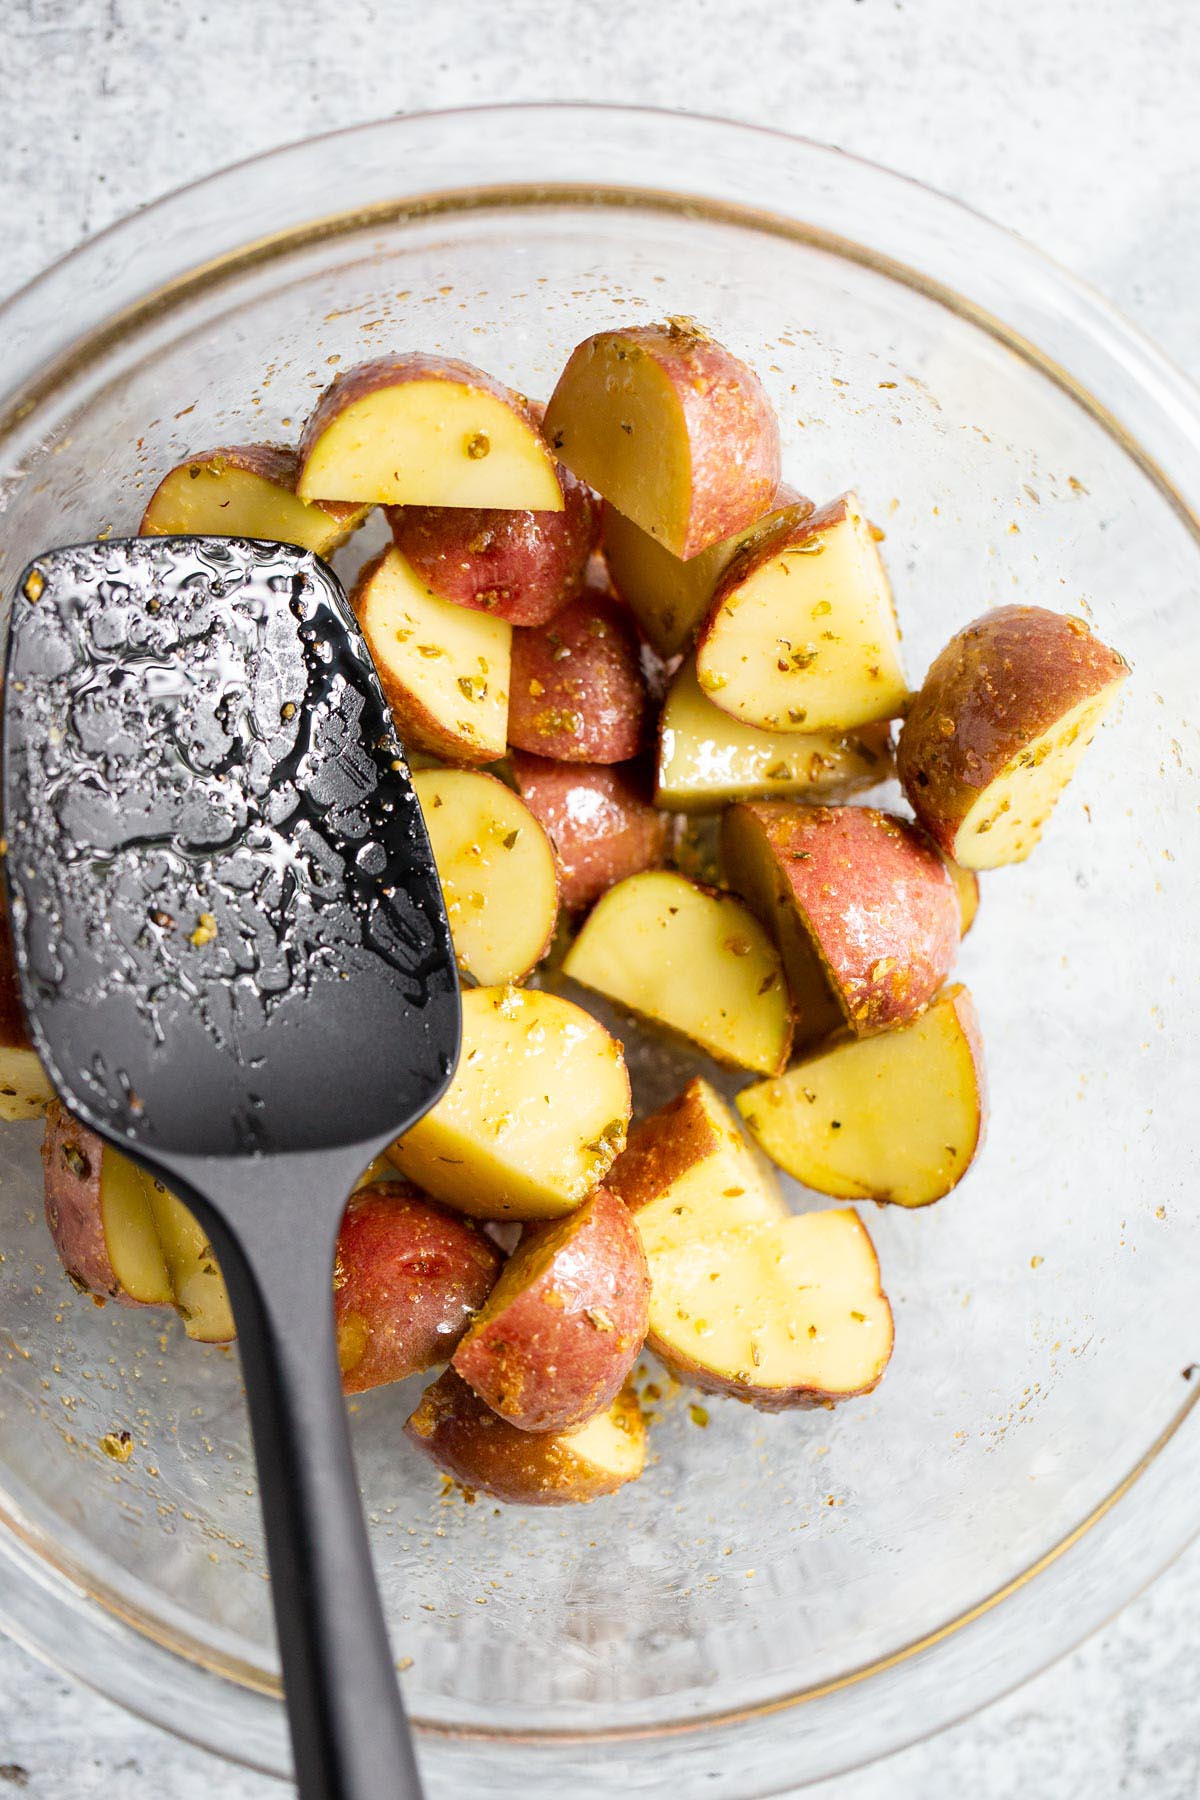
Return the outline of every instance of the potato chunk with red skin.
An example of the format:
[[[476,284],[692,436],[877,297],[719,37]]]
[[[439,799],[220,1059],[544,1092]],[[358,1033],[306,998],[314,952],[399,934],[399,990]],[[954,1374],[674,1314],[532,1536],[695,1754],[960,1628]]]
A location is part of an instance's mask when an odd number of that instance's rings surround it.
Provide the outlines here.
[[[560,512],[411,506],[385,509],[395,543],[427,586],[441,599],[486,612],[520,626],[537,626],[549,621],[583,590],[589,561],[600,536],[600,502],[568,469],[558,468],[564,506]]]
[[[768,509],[781,481],[779,426],[764,389],[752,369],[690,319],[677,318],[661,323],[603,331],[588,338],[573,351],[547,406],[544,429],[555,454],[617,509],[674,554],[687,560],[752,523]]]
[[[496,1285],[453,1356],[453,1367],[495,1412],[523,1431],[571,1431],[613,1403],[644,1344],[648,1324],[649,1282],[645,1254],[628,1210],[614,1194],[600,1187],[583,1206],[563,1219],[527,1227]]]
[[[344,1392],[357,1393],[401,1379],[448,1359],[498,1278],[503,1260],[495,1245],[470,1219],[435,1205],[404,1182],[386,1181],[358,1190],[347,1207],[338,1236],[333,1285],[339,1359]]]
[[[46,1220],[62,1265],[74,1284],[94,1294],[127,1305],[170,1305],[174,1298],[139,1170],[55,1101],[49,1106],[42,1152]]]
[[[1034,847],[1057,800],[1130,670],[1122,657],[1096,638],[1083,620],[1036,607],[1015,605],[992,610],[958,633],[934,661],[903,725],[897,757],[900,780],[919,820],[942,850],[967,870],[989,868],[1024,859]]]
[[[478,1489],[508,1504],[546,1506],[588,1502],[612,1492],[641,1475],[645,1461],[645,1425],[634,1393],[626,1388],[608,1409],[569,1434],[523,1432],[494,1413],[451,1368],[426,1391],[404,1430],[409,1442],[470,1491]]]
[[[628,876],[661,866],[666,857],[670,827],[669,817],[650,803],[636,777],[624,766],[563,763],[516,750],[512,757],[512,772],[519,794],[551,838],[559,868],[561,905],[572,913],[588,907],[607,889]]]
[[[647,726],[647,694],[636,633],[620,606],[607,595],[590,588],[546,626],[513,629],[507,738],[512,747],[556,760],[608,764],[628,761],[643,748]]]
[[[722,824],[722,857],[729,881],[778,938],[798,1014],[798,1039],[807,1044],[842,1028],[862,1037],[914,1018],[938,991],[954,964],[962,922],[954,885],[939,853],[918,828],[888,812],[866,807],[803,806],[785,802],[745,802],[729,807]]]
[[[139,535],[209,534],[252,537],[292,543],[326,557],[343,543],[364,519],[370,508],[357,502],[300,500],[295,492],[300,464],[296,450],[268,442],[220,448],[188,457],[164,475],[145,510],[139,528]]]

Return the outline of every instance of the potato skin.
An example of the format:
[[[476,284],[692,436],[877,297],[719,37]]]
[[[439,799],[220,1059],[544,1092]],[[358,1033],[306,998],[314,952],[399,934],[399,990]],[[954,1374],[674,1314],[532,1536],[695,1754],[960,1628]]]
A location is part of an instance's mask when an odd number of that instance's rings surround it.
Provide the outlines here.
[[[721,831],[724,857],[731,884],[762,914],[762,897],[739,867],[751,845],[756,857],[769,858],[815,942],[846,1024],[856,1036],[881,1031],[915,1016],[937,992],[952,968],[960,937],[960,912],[954,886],[941,855],[917,828],[897,816],[875,808],[808,806],[779,802],[741,802],[728,810]]]
[[[351,1395],[397,1380],[446,1360],[495,1283],[503,1261],[497,1248],[471,1220],[438,1206],[401,1181],[383,1181],[357,1191],[346,1210],[338,1236],[334,1273],[334,1302],[343,1390]]]
[[[602,1186],[577,1211],[564,1219],[526,1228],[487,1306],[466,1333],[451,1364],[493,1411],[524,1432],[559,1432],[575,1430],[594,1414],[606,1410],[621,1389],[643,1345],[648,1325],[649,1276],[642,1244],[625,1204]]]
[[[1029,741],[1047,732],[1064,713],[1128,673],[1126,660],[1095,637],[1082,619],[1031,606],[1010,605],[987,612],[954,636],[933,663],[902,727],[897,756],[899,778],[920,822],[945,852],[952,855],[957,829],[979,795]]]
[[[153,521],[155,504],[162,489],[182,468],[219,468],[223,465],[248,472],[295,495],[301,464],[299,454],[292,446],[260,442],[218,448],[188,456],[164,475],[145,509],[138,529],[140,535],[160,535]],[[343,527],[347,537],[367,510],[360,502],[314,500],[306,503],[318,508]]]
[[[406,1438],[438,1466],[469,1489],[479,1489],[504,1502],[520,1505],[560,1505],[590,1501],[617,1489],[640,1472],[636,1467],[623,1476],[573,1456],[569,1435],[523,1432],[493,1412],[451,1368],[427,1390],[405,1427]],[[614,1411],[631,1433],[640,1437],[644,1430],[635,1396],[626,1389],[614,1403]]]
[[[631,875],[662,866],[666,857],[670,827],[669,816],[652,805],[629,770],[611,765],[587,765],[559,762],[517,750],[512,755],[512,770],[519,794],[550,836],[559,866],[561,905],[572,913],[587,908],[611,886]]]
[[[43,1166],[46,1220],[57,1252],[70,1280],[92,1293],[132,1306],[138,1304],[123,1290],[112,1263],[105,1238],[100,1189],[104,1143],[96,1133],[70,1115],[58,1101],[52,1101],[47,1111],[46,1128],[41,1148]]]
[[[600,531],[600,502],[590,489],[560,464],[557,471],[563,494],[562,512],[412,506],[384,508],[395,543],[432,591],[444,600],[490,613],[520,627],[546,624],[581,592]]]
[[[778,423],[766,393],[753,370],[689,319],[677,318],[660,323],[595,334],[574,349],[546,411],[545,429],[552,448],[560,448],[564,423],[559,410],[560,393],[569,390],[574,369],[592,358],[605,340],[620,340],[627,352],[652,358],[668,381],[680,407],[690,455],[691,483],[690,504],[682,541],[668,545],[684,561],[744,528],[766,513],[781,482],[781,453]]]
[[[626,761],[639,754],[646,736],[647,695],[636,634],[619,604],[604,592],[589,588],[546,626],[513,629],[508,735],[512,747],[555,760],[609,764]]]
[[[606,1177],[609,1188],[620,1197],[632,1215],[661,1196],[689,1170],[717,1151],[721,1139],[703,1103],[701,1078],[694,1076],[682,1092],[660,1109],[631,1126],[626,1145]]]

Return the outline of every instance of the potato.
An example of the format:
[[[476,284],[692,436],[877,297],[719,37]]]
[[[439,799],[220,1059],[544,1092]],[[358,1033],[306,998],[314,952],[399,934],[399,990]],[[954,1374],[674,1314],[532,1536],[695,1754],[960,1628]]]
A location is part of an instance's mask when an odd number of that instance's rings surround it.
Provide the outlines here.
[[[343,1218],[338,1237],[333,1280],[338,1350],[344,1392],[357,1393],[404,1378],[447,1359],[496,1282],[503,1261],[497,1248],[472,1221],[439,1207],[394,1178],[355,1192]]]
[[[775,1223],[789,1216],[770,1165],[748,1145],[729,1109],[706,1081],[696,1076],[676,1099],[632,1127],[626,1148],[608,1173],[607,1186],[629,1208],[648,1259],[686,1239],[706,1239],[729,1228]]]
[[[558,469],[563,495],[561,512],[449,507],[408,507],[387,509],[394,540],[423,582],[441,599],[483,611],[520,627],[546,624],[581,592],[600,529],[599,499],[566,469]]]
[[[690,320],[679,318],[660,324],[613,329],[590,337],[573,350],[546,409],[544,431],[558,458],[629,519],[681,559],[693,557],[758,519],[768,509],[781,481],[779,428],[768,399],[754,371]]]
[[[53,1100],[48,1109],[42,1149],[46,1218],[55,1247],[69,1278],[90,1292],[131,1305],[172,1305],[173,1293],[140,1169]]]
[[[207,1233],[186,1204],[155,1178],[144,1175],[143,1180],[176,1306],[188,1337],[203,1344],[232,1342],[237,1334],[226,1285]]]
[[[558,879],[553,850],[545,830],[519,796],[497,778],[474,769],[427,770],[413,776],[413,785],[421,806],[443,892],[459,968],[484,986],[520,980],[541,959],[553,935],[558,911]]]
[[[960,935],[964,937],[969,932],[977,914],[980,900],[980,887],[978,875],[972,870],[964,869],[947,857],[946,866],[954,886],[960,913]]]
[[[851,492],[818,511],[780,514],[765,532],[755,533],[722,574],[697,642],[697,674],[701,688],[717,706],[748,725],[777,732],[844,731],[897,716],[904,710],[909,694],[901,663],[898,630],[888,580],[870,527]]]
[[[701,888],[672,870],[637,874],[608,890],[592,911],[563,962],[564,974],[641,1016],[677,1032],[725,1064],[774,1074],[785,1066],[791,1041],[791,1010],[780,956],[765,930],[741,902],[727,894]]]
[[[624,1144],[631,1107],[629,1082],[621,1046],[585,1011],[559,996],[535,990],[489,987],[466,991],[462,997],[463,1044],[455,1076],[443,1098],[387,1152],[401,1172],[432,1196],[474,1216],[498,1220],[549,1218],[573,1211],[602,1180]]]
[[[1048,818],[1129,672],[1124,659],[1097,639],[1083,620],[1034,607],[1013,605],[990,611],[956,635],[935,660],[904,724],[898,754],[899,777],[918,818],[944,852],[967,870],[993,868],[1025,859],[1038,841]]]
[[[452,1357],[452,1366],[495,1413],[525,1432],[570,1432],[610,1406],[620,1391],[644,1343],[648,1326],[649,1278],[642,1244],[626,1206],[615,1195],[601,1187],[577,1210],[563,1218],[526,1227],[499,1280]]]
[[[589,906],[617,881],[660,865],[666,856],[671,821],[648,801],[637,779],[625,768],[609,765],[588,765],[559,762],[517,751],[512,756],[512,772],[519,794],[549,834],[558,864],[560,901],[564,909],[573,913]]]
[[[297,489],[301,499],[444,507],[501,508],[554,512],[563,511],[564,499],[552,456],[527,401],[465,361],[409,352],[363,363],[339,374],[320,399],[305,427],[300,446],[301,471]]]
[[[635,633],[619,605],[609,596],[590,587],[547,625],[513,630],[508,742],[516,748],[556,760],[609,764],[629,760],[642,748],[646,730],[647,692]]]
[[[944,992],[914,1021],[891,1032],[817,1052],[776,1080],[756,1084],[737,1095],[737,1106],[757,1143],[783,1169],[810,1188],[835,1197],[922,1206],[945,1196],[964,1177],[982,1143],[986,1117],[986,1091],[982,1044],[975,1007],[967,988],[957,984]]]
[[[798,734],[763,731],[720,710],[701,690],[691,658],[676,673],[660,715],[655,798],[657,805],[683,811],[719,808],[734,799],[845,794],[874,785],[887,777],[892,767],[890,724],[865,725],[855,734],[827,732]]]
[[[916,827],[893,815],[873,808],[805,806],[781,801],[740,803],[728,808],[722,823],[722,857],[729,882],[772,929],[780,945],[797,1014],[797,1035],[806,1044],[842,1028],[861,1037],[902,1023],[918,1014],[942,985],[953,964],[960,936],[960,915],[954,887],[941,856]]]
[[[678,557],[609,504],[604,506],[602,531],[605,560],[619,596],[629,605],[648,641],[659,654],[669,658],[689,648],[710,605],[718,579],[749,536],[766,526],[783,507],[812,510],[812,504],[785,484],[778,489],[765,516],[685,561]]]
[[[300,460],[295,450],[275,444],[257,443],[219,449],[191,456],[166,473],[143,513],[139,535],[210,534],[277,540],[328,556],[351,535],[370,510],[365,505],[343,501],[301,501],[295,492]]]
[[[29,1039],[20,993],[10,929],[0,901],[0,1121],[11,1122],[41,1117],[54,1097],[54,1089]]]
[[[819,1405],[871,1392],[880,1380],[892,1352],[892,1312],[880,1284],[879,1264],[869,1236],[853,1210],[841,1209],[792,1216],[775,1223],[747,1225],[702,1238],[686,1237],[649,1257],[652,1289],[650,1346],[678,1376],[707,1391],[732,1395],[765,1411]]]
[[[446,602],[432,595],[398,551],[392,548],[361,571],[351,600],[401,737],[417,749],[471,763],[491,762],[504,755],[507,725],[512,627],[502,620]]]
[[[645,1425],[634,1394],[626,1389],[606,1412],[595,1416],[575,1432],[558,1434],[523,1432],[495,1414],[451,1368],[427,1390],[405,1428],[407,1438],[441,1469],[470,1490],[480,1490],[504,1502],[520,1505],[558,1505],[591,1501],[640,1477],[645,1463]]]

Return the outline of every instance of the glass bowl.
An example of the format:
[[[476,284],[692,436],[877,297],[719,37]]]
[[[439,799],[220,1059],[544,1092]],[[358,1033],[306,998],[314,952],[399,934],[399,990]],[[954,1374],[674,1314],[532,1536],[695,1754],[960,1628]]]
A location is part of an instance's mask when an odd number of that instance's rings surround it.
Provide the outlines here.
[[[135,525],[156,477],[185,452],[249,438],[291,438],[333,369],[395,347],[465,355],[533,394],[545,394],[572,343],[605,323],[693,314],[754,361],[780,409],[790,479],[819,498],[855,482],[883,528],[913,677],[959,624],[1010,598],[1083,612],[1131,658],[1134,677],[1030,863],[990,876],[959,966],[983,1015],[993,1096],[990,1142],[960,1191],[925,1212],[880,1209],[869,1217],[897,1316],[897,1354],[877,1394],[830,1411],[772,1417],[661,1387],[644,1481],[588,1509],[524,1512],[465,1502],[399,1441],[412,1389],[366,1395],[352,1420],[380,1578],[433,1795],[601,1793],[767,1795],[881,1755],[994,1697],[1078,1640],[1170,1561],[1197,1527],[1200,1219],[1189,1192],[1197,1148],[1198,654],[1200,407],[1184,380],[1097,299],[1018,241],[930,191],[817,145],[729,124],[625,109],[507,107],[394,120],[286,149],[217,176],[141,212],[59,263],[3,309],[3,586],[37,549]],[[18,1638],[130,1707],[224,1754],[273,1771],[288,1765],[237,1356],[185,1342],[173,1322],[78,1297],[59,1271],[41,1217],[37,1126],[13,1124],[0,1141],[0,1614]],[[640,1106],[679,1087],[687,1059],[639,1038],[632,1057]],[[100,1439],[122,1428],[134,1437],[128,1462],[109,1460]]]

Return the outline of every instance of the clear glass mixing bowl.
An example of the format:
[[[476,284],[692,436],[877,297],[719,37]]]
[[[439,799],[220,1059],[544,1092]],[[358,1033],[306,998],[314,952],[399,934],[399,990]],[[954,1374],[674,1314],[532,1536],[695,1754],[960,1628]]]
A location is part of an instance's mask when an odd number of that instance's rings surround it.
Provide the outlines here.
[[[876,1395],[829,1412],[773,1417],[715,1401],[701,1430],[683,1397],[663,1394],[644,1481],[589,1509],[523,1513],[447,1495],[399,1439],[412,1392],[384,1389],[355,1406],[354,1431],[381,1580],[434,1795],[603,1793],[762,1796],[879,1755],[993,1697],[1078,1640],[1174,1556],[1197,1526],[1200,1219],[1191,1193],[1199,1127],[1197,1033],[1200,405],[1184,381],[1097,299],[1013,238],[931,192],[822,147],[729,124],[626,110],[536,106],[399,119],[281,151],[206,181],[134,216],[50,270],[4,309],[0,463],[4,583],[42,546],[134,526],[155,477],[186,451],[251,437],[291,437],[334,368],[390,348],[427,347],[476,360],[532,394],[545,393],[573,342],[608,322],[692,313],[754,360],[780,408],[791,480],[817,497],[857,482],[886,540],[913,675],[966,618],[1011,598],[1086,612],[1134,664],[1121,714],[1102,734],[1032,862],[986,879],[981,915],[959,965],[978,997],[990,1057],[993,1115],[987,1153],[957,1194],[927,1211],[870,1216],[898,1320],[895,1362]],[[226,1755],[278,1770],[287,1758],[237,1356],[188,1344],[173,1323],[77,1297],[58,1270],[41,1217],[36,1125],[0,1134],[0,1615],[17,1637],[128,1705]],[[635,1055],[639,1102],[652,1104],[680,1083],[680,1058],[643,1045]],[[110,1461],[99,1439],[124,1427],[135,1441],[128,1463]]]

